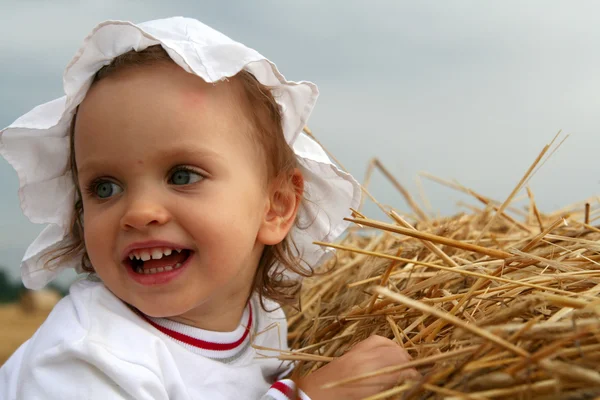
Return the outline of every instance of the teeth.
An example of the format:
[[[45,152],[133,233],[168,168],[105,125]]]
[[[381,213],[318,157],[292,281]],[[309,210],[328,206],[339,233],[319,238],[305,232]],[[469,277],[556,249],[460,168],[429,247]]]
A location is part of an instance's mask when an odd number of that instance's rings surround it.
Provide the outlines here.
[[[136,270],[137,273],[142,274],[148,275],[162,272],[166,272],[170,271],[175,270],[181,267],[183,265],[180,263],[175,264],[177,265],[171,266],[159,267],[155,268],[145,269],[142,267],[138,267]]]
[[[169,256],[174,252],[181,253],[182,249],[178,248],[174,249],[168,248],[153,248],[155,249],[150,249],[136,250],[132,251],[128,256],[131,261],[135,259],[143,261],[147,261],[151,259],[160,259],[164,256]]]
[[[151,255],[152,259],[161,259],[163,256],[163,250],[161,249],[156,249],[152,251]]]

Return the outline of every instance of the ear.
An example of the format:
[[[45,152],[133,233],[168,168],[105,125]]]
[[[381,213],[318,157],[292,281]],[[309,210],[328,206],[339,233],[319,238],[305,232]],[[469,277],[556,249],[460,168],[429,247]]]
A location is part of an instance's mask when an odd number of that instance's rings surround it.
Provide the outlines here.
[[[283,241],[293,226],[303,197],[304,187],[304,178],[300,170],[296,168],[288,175],[277,178],[273,181],[269,188],[269,200],[257,238],[259,242],[265,245],[275,245]]]

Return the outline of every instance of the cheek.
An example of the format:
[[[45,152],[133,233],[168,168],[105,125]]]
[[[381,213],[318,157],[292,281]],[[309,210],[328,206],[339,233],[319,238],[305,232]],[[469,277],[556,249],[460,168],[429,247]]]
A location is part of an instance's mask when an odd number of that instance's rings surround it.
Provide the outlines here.
[[[84,244],[89,258],[93,264],[97,258],[97,254],[103,254],[99,248],[100,243],[98,243],[97,236],[92,233],[94,232],[93,225],[89,223],[85,224],[85,219],[84,222]]]
[[[227,265],[236,264],[245,259],[253,250],[256,243],[256,238],[258,230],[256,221],[256,217],[252,217],[244,213],[224,210],[220,212],[209,213],[195,220],[193,226],[193,231],[194,240],[199,248],[199,256],[206,259],[207,265]]]
[[[112,242],[112,239],[109,227],[110,227],[110,219],[99,215],[92,210],[84,212],[83,220],[84,230],[84,242],[89,256],[93,263],[93,261],[103,254],[108,254],[106,251],[108,244]]]

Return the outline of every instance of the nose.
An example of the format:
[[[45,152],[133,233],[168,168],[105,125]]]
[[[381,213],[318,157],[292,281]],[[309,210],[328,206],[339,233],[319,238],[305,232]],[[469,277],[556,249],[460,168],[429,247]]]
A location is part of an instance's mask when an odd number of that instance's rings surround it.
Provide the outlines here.
[[[125,230],[143,230],[153,226],[158,226],[163,225],[171,220],[171,215],[167,209],[159,201],[149,194],[148,193],[144,196],[139,196],[133,199],[127,204],[127,208],[120,221],[121,228]]]

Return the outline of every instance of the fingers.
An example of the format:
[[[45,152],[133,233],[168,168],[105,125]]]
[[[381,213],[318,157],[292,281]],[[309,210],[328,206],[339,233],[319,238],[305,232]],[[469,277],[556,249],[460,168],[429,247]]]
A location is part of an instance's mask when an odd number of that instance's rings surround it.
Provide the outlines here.
[[[321,368],[301,381],[300,387],[313,398],[348,398],[357,399],[367,397],[393,387],[407,380],[419,380],[422,376],[414,369],[406,369],[390,372],[383,372],[382,369],[403,365],[412,359],[407,351],[391,340],[380,336],[373,336],[355,345],[349,352]],[[345,383],[335,388],[322,389],[323,384],[360,376],[365,374],[371,375],[354,381]]]
[[[409,353],[395,342],[389,339],[379,336],[374,335],[355,346],[354,350],[363,354],[362,358],[363,366],[366,370],[375,371],[384,368],[404,364],[412,360],[412,358]],[[410,368],[380,375],[377,379],[380,383],[385,382],[386,386],[391,387],[399,382],[403,382],[407,380],[421,380],[421,375],[415,368]]]
[[[355,345],[353,349],[360,351],[368,349],[372,350],[381,347],[399,347],[399,345],[391,340],[387,338],[377,335],[373,335]]]
[[[395,360],[403,363],[412,360],[412,358],[409,353],[395,342],[382,336],[373,335],[359,344],[354,348],[359,348],[359,345],[362,345],[359,350],[364,351],[373,352],[381,355],[387,358],[392,362]]]
[[[421,379],[422,375],[415,369],[411,369],[413,368],[403,371],[401,378],[403,380],[408,380],[417,381]]]

